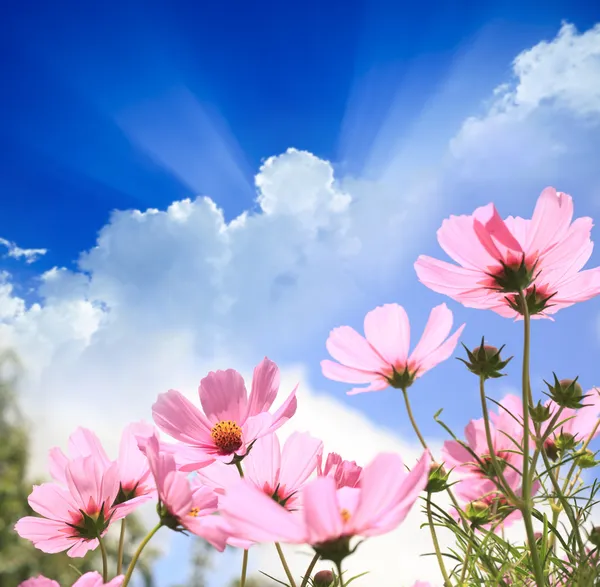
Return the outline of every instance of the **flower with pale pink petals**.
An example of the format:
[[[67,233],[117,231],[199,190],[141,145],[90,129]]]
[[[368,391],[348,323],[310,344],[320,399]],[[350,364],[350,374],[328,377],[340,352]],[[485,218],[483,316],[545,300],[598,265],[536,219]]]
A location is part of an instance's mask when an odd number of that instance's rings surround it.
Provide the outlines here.
[[[140,448],[146,455],[154,478],[158,494],[159,504],[158,510],[163,524],[175,530],[185,529],[205,539],[219,551],[223,551],[229,537],[223,522],[219,517],[212,515],[217,511],[218,503],[218,497],[213,490],[205,486],[198,484],[191,486],[186,474],[177,470],[173,455],[162,451],[158,436],[155,434],[150,437],[144,436],[138,438]]]
[[[251,484],[242,479],[220,500],[220,511],[238,536],[257,542],[309,543],[323,559],[338,561],[352,552],[349,543],[353,536],[369,537],[384,534],[396,528],[405,518],[420,494],[426,487],[431,459],[427,450],[412,470],[407,472],[399,455],[382,453],[364,468],[359,488],[343,487],[337,490],[335,481],[332,477],[322,476],[311,481],[301,490],[302,511],[290,512]]]
[[[337,488],[346,487],[358,487],[362,471],[362,467],[358,466],[355,461],[351,461],[343,460],[339,454],[335,453],[329,453],[323,467],[323,455],[319,453],[317,464],[317,476],[329,476],[334,478]]]
[[[444,221],[437,234],[440,246],[458,265],[421,255],[414,265],[420,281],[434,291],[447,295],[468,307],[492,310],[503,316],[519,318],[524,310],[523,303],[518,294],[522,290],[530,314],[537,318],[549,317],[559,310],[600,294],[600,268],[581,271],[592,254],[593,244],[589,236],[593,224],[591,218],[579,218],[572,222],[573,202],[569,195],[548,187],[540,195],[531,219],[509,217],[503,220],[492,203],[479,208],[470,216],[452,216]]]
[[[454,350],[465,324],[460,327],[449,337],[453,321],[453,314],[444,303],[432,309],[422,337],[413,352],[409,354],[410,338],[410,326],[408,317],[403,307],[397,304],[387,304],[378,307],[368,313],[364,320],[364,337],[349,326],[338,327],[332,330],[326,343],[327,349],[336,362],[329,360],[322,360],[321,365],[324,376],[335,381],[370,384],[366,387],[350,389],[349,394],[382,390],[390,386],[397,388],[407,388],[415,379],[450,357]]]
[[[30,578],[20,583],[18,587],[61,587],[56,581],[52,580],[41,575],[39,576]]]
[[[122,575],[118,576],[106,583],[104,583],[102,576],[97,572],[88,572],[83,575],[74,583],[72,587],[121,587],[125,577]]]
[[[478,499],[483,495],[497,491],[496,475],[486,435],[484,419],[471,421],[465,428],[466,444],[453,440],[445,442],[442,449],[445,466],[459,476],[460,481],[455,487],[454,491],[461,501],[468,502]],[[509,395],[504,398],[498,414],[490,413],[490,431],[494,455],[509,486],[514,489],[520,486],[523,458],[519,452],[523,434],[522,426],[518,421],[519,413],[523,413],[521,401],[515,396]],[[513,409],[508,413],[509,405]]]
[[[271,434],[257,440],[243,464],[245,480],[288,509],[294,509],[298,507],[297,499],[299,492],[317,468],[318,458],[322,451],[322,442],[307,433],[294,432],[290,435],[281,449],[277,434]],[[229,487],[236,484],[240,477],[236,469],[221,462],[216,462],[199,470],[197,476],[201,483],[213,489],[220,495],[226,494]]]
[[[116,518],[125,517],[140,505],[156,496],[156,492],[153,479],[145,456],[138,448],[137,436],[151,436],[154,431],[154,426],[143,422],[129,424],[123,431],[121,438],[118,457],[116,461],[119,475],[119,491],[114,504],[118,506]],[[112,466],[113,462],[106,453],[99,438],[90,430],[80,427],[71,434],[68,441],[68,456],[58,447],[51,449],[49,455],[49,469],[52,477],[63,485],[66,483],[65,472],[67,464],[74,458],[91,457],[102,467],[108,468]]]
[[[118,465],[114,463],[104,468],[93,455],[74,459],[68,462],[65,468],[65,487],[55,483],[46,483],[34,487],[28,499],[31,508],[42,517],[28,516],[20,519],[15,526],[16,532],[23,538],[30,540],[39,549],[47,553],[56,553],[66,550],[70,557],[81,557],[98,546],[98,538],[105,534],[111,521],[115,519],[117,511],[113,506],[119,490]]]
[[[297,406],[296,387],[276,412],[271,415],[269,411],[278,393],[280,380],[279,369],[275,363],[266,358],[254,370],[251,392],[248,396],[242,375],[234,370],[210,372],[200,383],[199,396],[203,411],[197,408],[178,391],[172,390],[160,395],[153,407],[154,421],[161,430],[182,443],[171,449],[175,451],[178,465],[182,471],[195,471],[217,460],[230,463],[237,458],[242,458],[248,453],[254,441],[275,431],[294,415]]]

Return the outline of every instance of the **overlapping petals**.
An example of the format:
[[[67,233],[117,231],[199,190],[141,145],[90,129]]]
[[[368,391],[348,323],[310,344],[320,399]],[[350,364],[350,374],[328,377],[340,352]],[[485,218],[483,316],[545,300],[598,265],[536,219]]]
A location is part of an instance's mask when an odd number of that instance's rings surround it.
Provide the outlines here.
[[[217,511],[218,503],[217,495],[208,487],[197,484],[191,485],[186,474],[178,471],[173,456],[162,451],[158,437],[155,433],[152,437],[139,437],[140,448],[146,454],[155,482],[162,511],[161,516],[164,524],[174,528],[181,526],[194,534],[202,537],[220,551],[224,550],[229,536],[221,519],[213,514]]]
[[[65,467],[65,487],[57,483],[46,483],[34,487],[28,499],[30,507],[42,517],[27,516],[17,522],[15,529],[20,536],[33,542],[36,547],[46,553],[54,553],[65,551],[72,557],[81,557],[98,546],[98,537],[103,535],[117,512],[114,503],[119,491],[118,465],[114,463],[108,467],[103,467],[93,455],[70,460]]]
[[[58,446],[49,451],[49,468],[51,476],[59,483],[66,484],[66,471],[68,463],[73,459],[89,457],[102,469],[109,469],[116,463],[119,482],[119,490],[116,501],[115,519],[125,517],[143,503],[154,498],[156,494],[154,483],[145,455],[139,450],[137,436],[149,436],[153,434],[154,427],[144,422],[139,422],[128,425],[124,430],[121,437],[118,458],[113,462],[106,453],[98,437],[91,431],[85,428],[78,428],[70,436],[68,442],[68,456]]]
[[[506,317],[521,317],[523,304],[517,296],[519,289],[523,290],[531,314],[536,318],[548,317],[561,309],[600,294],[600,268],[582,271],[592,252],[593,244],[590,238],[592,223],[591,218],[579,218],[573,222],[573,202],[570,196],[549,187],[540,195],[531,219],[508,217],[503,221],[493,204],[478,208],[471,216],[452,216],[444,221],[437,234],[440,246],[456,264],[421,255],[414,266],[420,281],[433,290],[446,295],[469,307],[492,310]]]
[[[322,451],[322,442],[307,433],[296,432],[291,434],[282,447],[275,433],[261,438],[256,441],[250,453],[244,460],[244,476],[247,482],[252,484],[270,497],[289,509],[299,508],[297,497],[299,492],[317,468],[318,459]],[[221,462],[216,462],[198,471],[197,478],[205,485],[212,488],[220,495],[226,494],[228,489],[239,481],[239,475],[236,469]]]
[[[276,541],[317,545],[355,536],[373,536],[390,532],[403,521],[427,483],[431,457],[427,451],[408,474],[399,455],[382,453],[376,457],[364,470],[359,488],[343,487],[339,490],[333,477],[322,476],[308,483],[302,491],[302,512],[290,512],[251,484],[241,479],[221,500],[221,512],[238,535],[255,542]]]

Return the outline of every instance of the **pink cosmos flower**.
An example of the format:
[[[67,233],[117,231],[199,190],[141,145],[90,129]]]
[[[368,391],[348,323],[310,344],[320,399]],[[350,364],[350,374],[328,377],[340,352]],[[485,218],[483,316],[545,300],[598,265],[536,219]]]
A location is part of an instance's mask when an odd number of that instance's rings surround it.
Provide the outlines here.
[[[471,421],[465,428],[466,447],[458,441],[453,440],[444,442],[442,452],[446,468],[451,470],[461,478],[454,491],[461,501],[468,502],[478,499],[483,495],[495,492],[497,488],[494,469],[486,436],[484,419]],[[518,453],[522,442],[523,430],[518,421],[518,414],[523,409],[518,397],[510,395],[504,398],[498,413],[490,413],[490,429],[495,457],[501,466],[503,475],[514,491],[520,484],[523,461],[522,455]]]
[[[397,304],[387,304],[378,307],[368,313],[364,321],[365,338],[348,325],[332,329],[326,344],[327,349],[336,362],[325,360],[321,362],[322,371],[325,377],[337,381],[352,383],[369,383],[367,387],[351,389],[348,394],[382,390],[390,386],[398,388],[408,387],[415,379],[450,357],[454,350],[464,324],[448,339],[453,321],[453,314],[444,303],[436,307],[431,312],[420,342],[409,356],[410,334],[409,319],[403,307]]]
[[[39,549],[47,553],[55,553],[67,550],[70,557],[81,557],[98,546],[98,536],[104,536],[117,511],[113,506],[119,490],[118,468],[116,463],[104,468],[93,456],[75,458],[68,462],[65,469],[66,488],[56,483],[46,483],[34,487],[28,499],[30,507],[43,517],[28,516],[19,520],[15,526],[16,532],[23,538],[30,540]]]
[[[374,536],[390,532],[403,521],[428,481],[428,474],[431,458],[426,451],[410,473],[406,471],[399,454],[379,454],[363,471],[360,488],[343,487],[337,490],[335,480],[331,477],[319,477],[310,482],[302,489],[301,496],[303,507],[300,512],[290,512],[251,484],[242,480],[228,490],[227,494],[221,499],[220,511],[238,535],[255,542],[266,542],[277,541],[293,543],[308,543],[320,553],[323,558],[327,558],[329,546],[348,548],[348,541],[354,536]]]
[[[255,440],[275,431],[294,415],[297,406],[296,387],[275,414],[268,412],[278,393],[280,380],[279,369],[275,363],[266,358],[254,370],[251,393],[248,397],[242,376],[234,370],[210,372],[200,383],[199,394],[203,412],[198,409],[178,391],[172,390],[160,395],[153,407],[153,417],[159,428],[184,445],[175,448],[177,461],[182,471],[193,471],[216,461],[231,462],[235,456],[244,457]]]
[[[593,244],[590,239],[592,220],[588,218],[579,218],[572,223],[573,203],[570,196],[549,187],[541,193],[531,219],[509,217],[503,220],[492,204],[479,208],[470,216],[452,216],[443,222],[437,234],[440,246],[458,265],[421,255],[414,265],[420,281],[434,291],[447,295],[468,307],[490,309],[506,317],[521,317],[522,305],[517,296],[519,290],[524,290],[530,313],[539,318],[548,317],[561,309],[600,294],[600,268],[581,271],[591,255]]]
[[[56,581],[52,580],[41,575],[34,578],[30,578],[20,583],[18,587],[61,587]]]
[[[150,437],[139,437],[140,448],[146,455],[155,481],[159,499],[159,510],[164,524],[173,529],[182,527],[203,538],[220,551],[224,550],[229,536],[221,519],[211,514],[217,512],[218,502],[217,495],[210,488],[200,485],[191,486],[186,474],[177,470],[173,455],[161,451],[161,447],[158,437],[155,433]]]
[[[307,433],[294,432],[285,442],[282,449],[276,434],[271,434],[257,440],[251,452],[244,460],[243,467],[245,480],[288,509],[292,510],[299,507],[298,500],[299,492],[316,469],[318,458],[322,451],[322,442]],[[230,487],[236,485],[241,477],[236,469],[221,462],[216,462],[198,471],[197,477],[205,485],[214,489],[217,494],[225,495]]]
[[[116,577],[107,583],[104,583],[101,575],[97,572],[88,572],[83,575],[74,583],[72,587],[121,587],[124,579],[123,575]]]
[[[586,397],[583,401],[583,407],[578,409],[563,408],[560,413],[556,428],[550,434],[545,443],[549,455],[556,454],[558,444],[567,437],[577,443],[586,441],[589,437],[596,438],[600,433],[600,428],[595,428],[600,417],[600,398],[599,391],[595,388],[586,393]],[[553,417],[560,408],[553,400],[548,400],[545,405],[550,409],[550,419],[542,425],[541,434],[545,435]]]
[[[509,503],[505,495],[501,492],[497,490],[488,491],[488,487],[485,487],[481,481],[474,478],[466,478],[458,485],[461,487],[465,484],[471,485],[469,491],[464,490],[460,493],[456,494],[459,499],[464,501],[464,511],[467,512],[471,506],[486,509],[487,522],[478,524],[476,528],[487,530],[494,529],[495,532],[499,532],[513,524],[516,521],[522,518],[521,512]],[[539,490],[541,483],[537,480],[532,484],[531,495],[535,496]],[[522,488],[520,485],[512,488],[517,495],[522,496]],[[458,521],[461,517],[457,511],[453,509],[449,513]],[[472,499],[468,500],[464,499],[465,495],[470,495]]]
[[[355,461],[351,461],[343,460],[339,454],[335,453],[329,453],[323,467],[323,458],[322,454],[318,454],[317,467],[317,476],[329,476],[334,478],[337,488],[346,487],[358,487],[362,472],[362,467],[358,466]]]
[[[148,436],[153,435],[154,427],[144,422],[129,424],[124,430],[121,437],[117,466],[119,475],[119,492],[117,496],[115,505],[119,506],[115,514],[115,520],[126,516],[143,503],[155,497],[156,493],[153,479],[145,456],[139,449],[136,437],[141,435]],[[65,472],[68,463],[74,458],[91,457],[103,468],[108,468],[112,466],[113,462],[106,453],[99,439],[92,431],[80,427],[69,437],[68,446],[69,457],[58,447],[51,449],[49,455],[49,468],[51,476],[60,483],[66,484]]]

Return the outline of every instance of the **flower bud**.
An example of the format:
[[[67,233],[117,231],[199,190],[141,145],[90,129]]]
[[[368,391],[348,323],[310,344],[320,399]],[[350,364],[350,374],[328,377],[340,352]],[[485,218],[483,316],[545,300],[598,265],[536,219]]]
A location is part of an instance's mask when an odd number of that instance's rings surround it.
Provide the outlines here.
[[[316,573],[313,578],[313,587],[333,587],[336,578],[333,572],[329,570],[323,570]]]
[[[534,423],[542,423],[548,420],[551,416],[551,412],[549,406],[542,405],[541,401],[538,401],[538,404],[534,406],[530,406],[530,416]]]
[[[470,523],[474,526],[480,526],[489,523],[491,516],[489,505],[485,502],[481,500],[479,500],[468,503],[464,510],[465,516]]]
[[[557,462],[560,452],[556,442],[551,439],[547,439],[544,443],[544,449],[548,457],[552,462]]]
[[[429,475],[429,479],[425,490],[429,493],[435,493],[443,491],[448,488],[448,483],[449,473],[446,472],[441,464],[433,463],[430,468]]]
[[[572,434],[568,433],[561,432],[555,439],[555,443],[558,451],[562,453],[570,451],[576,448],[579,443]]]
[[[598,465],[598,461],[596,461],[594,453],[591,450],[587,449],[580,452],[575,456],[575,461],[578,466],[583,469],[592,468]]]
[[[555,373],[553,373],[554,379],[554,383],[552,384],[545,382],[549,389],[549,395],[556,404],[564,408],[577,409],[583,407],[582,402],[585,398],[581,385],[577,382],[577,378],[573,379],[563,379],[559,381]]]
[[[591,543],[596,547],[600,547],[600,527],[596,526],[594,527],[593,527],[589,534],[588,538]]]
[[[489,345],[485,345],[483,337],[480,346],[471,351],[463,344],[468,356],[468,361],[460,358],[458,359],[464,363],[471,372],[485,379],[502,377],[504,374],[500,371],[504,369],[512,358],[503,361],[499,355],[504,347],[504,345],[499,349]]]

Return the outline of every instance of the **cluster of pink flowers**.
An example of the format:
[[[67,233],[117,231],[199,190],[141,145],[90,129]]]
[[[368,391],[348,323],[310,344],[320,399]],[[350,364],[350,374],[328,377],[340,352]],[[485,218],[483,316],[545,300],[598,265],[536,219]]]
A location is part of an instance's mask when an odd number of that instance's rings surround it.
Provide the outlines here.
[[[199,383],[199,407],[174,389],[160,395],[152,408],[154,424],[131,424],[123,433],[118,457],[112,461],[93,432],[80,428],[70,436],[68,456],[59,449],[50,451],[50,473],[54,481],[34,487],[28,501],[39,516],[24,517],[15,526],[17,532],[47,554],[63,551],[77,558],[98,547],[109,527],[148,500],[157,500],[160,525],[201,536],[221,552],[228,544],[248,550],[255,543],[276,542],[310,545],[321,558],[338,564],[353,551],[351,539],[385,534],[399,526],[427,486],[434,466],[427,449],[409,471],[398,454],[379,453],[364,469],[332,452],[325,457],[323,443],[306,432],[293,432],[282,445],[277,431],[293,417],[297,409],[296,388],[272,411],[280,386],[278,366],[266,357],[254,370],[250,395],[240,374],[233,369],[211,372]],[[572,220],[573,206],[570,196],[548,188],[542,192],[531,220],[510,217],[503,220],[491,203],[469,215],[446,219],[437,234],[441,246],[457,265],[421,256],[415,265],[419,279],[430,288],[472,308],[490,309],[503,316],[548,318],[562,308],[600,294],[600,268],[581,271],[592,251],[590,218]],[[332,380],[366,386],[350,389],[349,394],[393,388],[405,391],[420,377],[453,354],[465,324],[452,332],[453,314],[444,303],[433,308],[419,342],[410,353],[410,323],[405,309],[397,304],[386,304],[366,313],[363,336],[347,325],[333,329],[325,346],[334,360],[321,361],[323,374]],[[532,429],[527,442],[533,442],[534,422],[523,423],[523,400],[508,394],[488,420],[472,420],[465,429],[465,441],[448,440],[441,451],[444,468],[450,471],[459,505],[466,513],[473,504],[503,512],[494,528],[517,519],[521,513],[506,502],[505,490],[522,495],[525,428]],[[596,434],[600,408],[597,393],[592,392],[586,405],[573,409],[560,407],[551,400],[546,405],[550,416],[561,410],[560,424],[545,440],[548,451],[565,440],[577,441]],[[127,586],[129,575],[112,579],[88,572],[73,587]],[[26,581],[21,587],[56,587],[56,582],[42,577]],[[496,465],[503,469],[503,486],[496,477]],[[164,441],[160,431],[176,441]],[[534,495],[540,484],[528,487]],[[427,587],[427,583],[417,582],[414,587]]]

